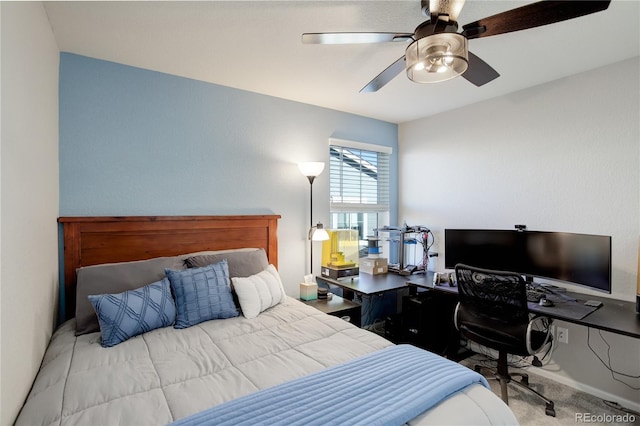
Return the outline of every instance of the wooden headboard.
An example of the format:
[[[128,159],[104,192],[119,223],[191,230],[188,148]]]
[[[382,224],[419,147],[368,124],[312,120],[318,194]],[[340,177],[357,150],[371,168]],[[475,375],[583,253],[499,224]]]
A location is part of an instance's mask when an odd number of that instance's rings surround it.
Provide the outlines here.
[[[271,264],[278,267],[277,222],[281,215],[237,215],[233,216],[137,216],[115,217],[61,217],[57,220],[63,227],[64,254],[65,318],[69,319],[75,315],[76,282],[76,268],[105,263],[121,262],[148,259],[155,257],[172,256],[205,250],[220,250],[253,247],[264,249]]]

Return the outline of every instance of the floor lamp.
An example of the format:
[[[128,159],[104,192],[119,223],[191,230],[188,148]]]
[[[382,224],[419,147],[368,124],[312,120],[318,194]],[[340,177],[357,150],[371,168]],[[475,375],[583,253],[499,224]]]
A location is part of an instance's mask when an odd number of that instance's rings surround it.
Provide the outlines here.
[[[310,185],[310,226],[308,234],[308,238],[310,241],[310,274],[313,274],[313,268],[312,264],[313,260],[313,241],[321,241],[329,239],[329,235],[324,229],[323,224],[319,222],[314,227],[313,222],[313,197],[312,193],[313,183],[316,177],[320,175],[324,169],[326,163],[322,162],[305,162],[298,164],[299,169],[302,174],[308,178]]]

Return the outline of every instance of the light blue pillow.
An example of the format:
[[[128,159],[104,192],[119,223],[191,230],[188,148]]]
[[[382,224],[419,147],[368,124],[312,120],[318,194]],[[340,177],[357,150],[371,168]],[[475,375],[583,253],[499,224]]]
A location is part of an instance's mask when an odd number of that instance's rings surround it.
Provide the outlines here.
[[[177,316],[174,327],[178,329],[189,327],[207,320],[229,318],[238,316],[239,312],[234,302],[230,288],[230,281],[227,260],[203,267],[183,270],[176,270],[166,269],[165,272],[169,280],[175,296]]]
[[[176,315],[175,303],[171,293],[169,280],[165,278],[161,280],[137,289],[115,294],[89,295],[88,297],[96,312],[102,337],[101,341],[102,347],[110,347],[118,344],[134,336],[159,328],[165,327],[174,323]]]

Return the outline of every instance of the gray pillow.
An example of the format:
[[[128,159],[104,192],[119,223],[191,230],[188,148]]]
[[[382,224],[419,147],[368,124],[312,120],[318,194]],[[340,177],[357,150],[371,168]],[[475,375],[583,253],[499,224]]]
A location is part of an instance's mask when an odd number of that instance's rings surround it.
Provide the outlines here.
[[[199,255],[186,258],[184,262],[188,268],[203,267],[226,259],[228,264],[229,274],[229,278],[238,277],[248,277],[263,271],[269,264],[266,252],[262,249],[256,249],[251,251],[234,251]]]
[[[120,293],[139,288],[163,279],[165,275],[165,269],[181,270],[185,268],[183,260],[179,256],[174,257],[163,257],[140,261],[106,264],[85,267],[77,269],[76,308],[76,336],[99,331],[99,323],[94,309],[88,298],[89,295],[110,294]]]

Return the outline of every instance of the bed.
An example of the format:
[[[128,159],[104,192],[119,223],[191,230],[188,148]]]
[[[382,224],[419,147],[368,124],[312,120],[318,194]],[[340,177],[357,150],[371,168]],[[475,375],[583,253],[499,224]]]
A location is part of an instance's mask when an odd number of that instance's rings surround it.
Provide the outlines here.
[[[250,424],[518,424],[509,408],[489,390],[483,378],[472,371],[429,352],[406,345],[395,345],[378,335],[321,312],[285,294],[278,273],[277,227],[279,215],[233,216],[117,217],[88,217],[60,218],[64,244],[64,302],[67,320],[54,333],[30,393],[15,424],[20,425],[143,425]],[[199,296],[203,284],[208,289],[206,299]]]

